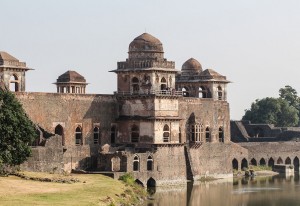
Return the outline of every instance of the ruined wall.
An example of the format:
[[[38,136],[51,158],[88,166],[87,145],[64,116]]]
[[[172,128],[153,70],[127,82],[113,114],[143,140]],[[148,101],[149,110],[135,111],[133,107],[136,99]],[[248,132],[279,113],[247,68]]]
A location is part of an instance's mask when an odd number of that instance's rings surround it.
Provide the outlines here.
[[[97,159],[94,158],[98,155],[98,152],[100,146],[110,142],[110,134],[111,124],[113,123],[118,112],[116,108],[117,106],[114,96],[110,95],[97,95],[75,94],[42,93],[41,93],[16,93],[16,97],[19,99],[30,119],[49,133],[54,133],[56,125],[60,125],[63,127],[63,131],[65,142],[63,157],[64,159],[65,170],[69,171],[72,169],[85,169],[92,166],[97,166]],[[78,125],[82,128],[82,145],[75,145],[75,131]],[[100,142],[94,145],[93,138],[94,135],[93,130],[96,125],[99,126],[100,132]]]
[[[179,100],[179,116],[182,120],[180,123],[181,136],[183,142],[186,142],[189,138],[189,128],[191,124],[196,123],[194,122],[203,124],[204,128],[209,127],[211,135],[211,142],[218,142],[219,134],[219,129],[221,126],[224,130],[224,136],[225,142],[230,142],[230,123],[229,108],[229,104],[225,101],[214,101],[213,99],[209,99],[189,98],[185,97],[180,99]]]
[[[196,180],[203,176],[221,177],[225,177],[232,176],[232,160],[235,158],[239,160],[243,159],[244,157],[248,157],[248,150],[234,143],[207,143],[200,146],[192,147],[189,149],[190,153],[192,170],[195,180]]]
[[[64,171],[63,156],[63,148],[61,143],[62,139],[61,136],[58,135],[50,137],[46,140],[45,146],[40,146],[32,147],[32,156],[28,158],[29,159],[20,166],[21,170],[31,171],[35,171],[60,173]]]

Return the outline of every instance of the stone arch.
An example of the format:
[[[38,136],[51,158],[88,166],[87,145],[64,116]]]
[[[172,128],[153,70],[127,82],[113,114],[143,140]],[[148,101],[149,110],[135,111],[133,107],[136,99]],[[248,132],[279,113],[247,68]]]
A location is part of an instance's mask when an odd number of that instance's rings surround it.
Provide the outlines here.
[[[261,158],[259,162],[259,163],[261,166],[265,166],[266,164],[266,162],[264,158]]]
[[[133,159],[133,171],[139,171],[140,167],[140,163],[139,156],[137,155],[135,155]]]
[[[75,132],[75,144],[78,145],[82,145],[83,144],[82,137],[82,130],[81,126],[77,126]]]
[[[161,83],[160,86],[160,90],[167,90],[167,82],[165,78],[166,77],[162,77],[160,83]]]
[[[139,79],[137,77],[133,77],[131,81],[132,87],[132,88],[133,93],[139,93],[140,88],[139,83]]]
[[[62,138],[62,146],[66,145],[65,144],[64,130],[62,126],[59,124],[55,127],[55,134],[60,135]]]
[[[271,157],[268,161],[268,166],[273,168],[274,167],[274,163],[275,163],[274,159]]]
[[[210,128],[208,127],[206,127],[205,132],[205,136],[206,142],[210,142],[211,141],[211,137]]]
[[[20,91],[19,84],[19,78],[16,74],[12,74],[14,75],[11,75],[9,83],[9,87],[10,91],[14,91],[16,92]]]
[[[187,87],[183,87],[181,90],[184,97],[189,97],[189,89]]]
[[[153,166],[154,162],[153,163],[153,158],[150,154],[147,159],[147,171],[152,171],[153,170]]]
[[[255,158],[252,158],[250,162],[251,164],[252,165],[257,166],[257,162]]]
[[[138,179],[137,180],[136,178],[135,183],[142,186],[143,188],[144,186],[144,184],[142,183],[143,182]]]
[[[283,164],[283,161],[281,157],[279,157],[277,161],[277,164]]]
[[[169,142],[170,140],[170,129],[168,125],[166,123],[163,128],[163,142]]]
[[[156,181],[151,177],[150,177],[147,182],[147,187],[156,187]]]
[[[248,168],[248,162],[246,158],[243,158],[241,163],[241,167],[242,171],[244,168]]]
[[[299,158],[296,156],[293,161],[294,168],[296,172],[299,172]]]
[[[285,161],[285,164],[291,164],[291,160],[288,156]]]
[[[219,142],[224,142],[224,134],[223,127],[219,127]]]
[[[218,86],[217,90],[218,88],[218,100],[223,100],[223,90],[221,86]]]
[[[237,159],[234,158],[232,161],[232,166],[233,170],[238,170],[238,163]]]
[[[121,161],[121,159],[117,156],[115,156],[111,158],[111,170],[116,172],[120,171]]]

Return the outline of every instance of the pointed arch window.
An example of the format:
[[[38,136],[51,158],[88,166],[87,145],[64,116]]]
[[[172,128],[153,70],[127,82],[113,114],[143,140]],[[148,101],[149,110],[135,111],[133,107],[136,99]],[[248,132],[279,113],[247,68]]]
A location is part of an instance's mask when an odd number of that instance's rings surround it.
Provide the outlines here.
[[[167,82],[165,78],[163,77],[161,80],[161,90],[167,90]]]
[[[55,134],[60,135],[62,138],[62,146],[66,145],[65,144],[65,141],[63,128],[59,123],[55,128]]]
[[[97,127],[94,127],[93,134],[93,140],[94,144],[100,144],[100,132],[99,127],[95,126]]]
[[[79,126],[78,126],[75,131],[75,144],[78,145],[82,145],[83,141],[82,143],[82,128]]]
[[[139,81],[137,77],[133,77],[132,80],[132,87],[133,93],[139,93],[140,88],[139,85]]]
[[[210,142],[211,138],[211,135],[209,127],[207,127],[205,131],[205,136],[206,142]]]
[[[224,132],[222,127],[220,127],[219,130],[219,142],[224,142]]]
[[[135,125],[134,124],[131,128],[131,142],[135,143],[139,142],[139,127]]]
[[[169,142],[170,140],[170,129],[168,125],[166,124],[165,123],[163,130],[163,142]]]
[[[153,159],[151,155],[149,155],[147,159],[147,171],[152,171],[153,169]]]
[[[139,157],[136,155],[135,154],[133,161],[133,171],[139,171],[139,166],[140,162],[139,161]]]

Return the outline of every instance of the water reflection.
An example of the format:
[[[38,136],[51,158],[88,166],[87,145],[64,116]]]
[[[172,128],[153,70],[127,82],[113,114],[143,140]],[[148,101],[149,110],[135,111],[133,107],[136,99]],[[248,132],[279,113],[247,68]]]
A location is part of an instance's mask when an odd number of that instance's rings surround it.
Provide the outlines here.
[[[163,187],[157,187],[155,192],[150,195],[150,199],[147,203],[147,206],[220,206],[280,206],[284,205],[293,206],[300,206],[300,188],[299,175],[287,177],[279,176],[268,177],[264,178],[260,177],[252,178],[228,179],[224,179],[211,182],[196,182],[181,186]]]

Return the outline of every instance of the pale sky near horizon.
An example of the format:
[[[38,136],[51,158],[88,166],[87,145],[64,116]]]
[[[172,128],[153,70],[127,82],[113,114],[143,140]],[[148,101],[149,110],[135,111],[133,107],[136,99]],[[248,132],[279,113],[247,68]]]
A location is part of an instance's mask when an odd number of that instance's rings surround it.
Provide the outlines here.
[[[252,101],[266,97],[278,97],[278,89],[287,85],[293,86],[300,94],[300,0],[213,0],[209,1],[199,0],[153,0],[149,1],[137,0],[54,0],[49,1],[31,0],[22,1],[12,0],[0,0],[0,17],[1,21],[0,34],[0,51],[6,51],[21,61],[25,61],[28,67],[35,69],[26,73],[26,90],[37,92],[56,92],[55,82],[58,76],[68,70],[74,70],[83,75],[90,84],[87,88],[87,93],[112,94],[116,89],[116,74],[107,72],[116,68],[118,61],[123,61],[127,58],[128,46],[133,39],[146,31],[162,41],[165,53],[165,58],[176,63],[176,68],[180,70],[183,63],[192,56],[202,64],[203,69],[212,68],[232,82],[228,88],[228,99],[231,111],[231,119],[241,119],[245,109],[250,108]]]

